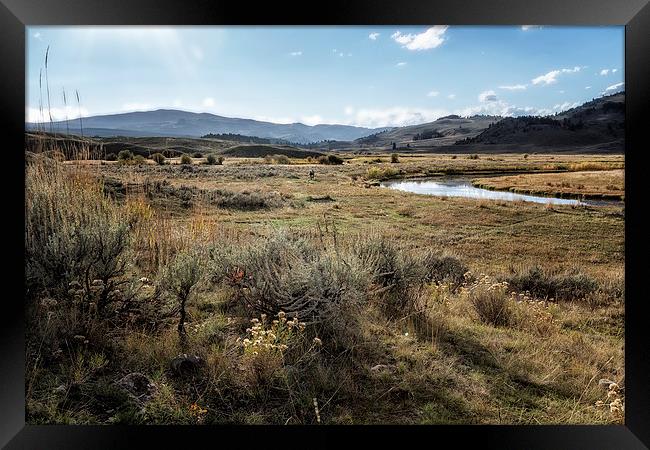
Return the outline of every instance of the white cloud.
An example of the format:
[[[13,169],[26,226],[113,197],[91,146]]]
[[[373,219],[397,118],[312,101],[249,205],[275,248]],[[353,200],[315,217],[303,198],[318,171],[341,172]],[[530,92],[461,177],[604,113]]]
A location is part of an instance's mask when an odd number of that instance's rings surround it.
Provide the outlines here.
[[[396,106],[396,107],[381,109],[367,109],[363,108],[355,110],[351,110],[349,115],[352,116],[348,123],[352,125],[368,127],[399,126],[413,125],[423,123],[434,121],[438,118],[449,114],[449,111],[441,109],[422,109]]]
[[[153,108],[151,104],[147,103],[132,102],[130,103],[126,103],[122,105],[122,110],[127,111],[143,111],[152,110]]]
[[[515,84],[517,85],[509,85],[499,86],[499,89],[512,90],[525,90],[527,87],[527,85],[519,84]]]
[[[348,53],[347,56],[350,57],[352,56],[352,53]]]
[[[564,94],[566,92],[563,90],[557,91],[561,94]]]
[[[341,51],[338,55],[339,57],[343,57],[344,55],[343,51],[342,53]]]
[[[600,75],[603,76],[604,76],[608,75],[609,71],[609,69],[603,69],[600,71]]]
[[[427,93],[427,96],[431,97],[435,97],[439,95],[439,92],[437,91],[431,91]]]
[[[455,99],[456,95],[457,94],[450,94],[446,97],[449,99]]]
[[[590,87],[592,86],[586,86],[585,89],[587,89],[587,90],[592,88]]]
[[[40,122],[45,123],[49,123],[50,119],[50,112],[52,117],[52,121],[60,121],[78,119],[80,115],[83,117],[89,116],[89,112],[85,107],[72,106],[70,105],[64,108],[51,107],[48,114],[48,108],[43,108],[43,112],[42,115],[38,108],[26,108],[26,115],[25,119],[27,122],[38,123]]]
[[[214,98],[208,97],[207,97],[203,99],[202,104],[203,107],[211,108],[215,106],[215,102]]]
[[[310,116],[305,116],[300,119],[300,122],[304,124],[312,126],[315,125],[325,123],[324,119],[319,115],[314,115]]]
[[[337,53],[339,51],[336,49],[332,49],[333,54],[334,53]]]
[[[479,94],[478,98],[480,102],[494,102],[498,100],[496,94],[493,90],[489,90],[483,92]]]
[[[33,37],[38,40],[41,41],[42,41],[42,36],[40,32],[37,32],[33,34]]]
[[[291,57],[292,56],[300,56],[302,55],[302,51],[294,51],[289,53]]]
[[[618,70],[619,69],[612,69],[612,73],[616,73]]]
[[[417,34],[402,34],[401,32],[397,31],[391,35],[391,38],[409,50],[415,50],[415,51],[431,49],[440,46],[445,40],[443,36],[448,28],[448,26],[434,26],[421,33]]]
[[[546,85],[553,84],[557,82],[557,77],[564,73],[572,73],[579,72],[582,68],[578,66],[573,67],[575,68],[569,69],[565,68],[551,71],[543,75],[541,75],[531,80],[533,84],[537,85],[538,84],[542,84]]]
[[[408,63],[404,62],[399,62],[395,65],[398,67],[402,67],[406,65]]]
[[[544,28],[542,26],[538,25],[522,25],[521,28],[524,32],[525,31]]]
[[[604,93],[606,93],[612,91],[616,91],[623,87],[625,83],[623,82],[621,82],[607,87],[604,91]]]
[[[377,40],[377,39],[380,35],[380,33],[374,32],[372,33],[370,33],[368,37],[372,40]]]

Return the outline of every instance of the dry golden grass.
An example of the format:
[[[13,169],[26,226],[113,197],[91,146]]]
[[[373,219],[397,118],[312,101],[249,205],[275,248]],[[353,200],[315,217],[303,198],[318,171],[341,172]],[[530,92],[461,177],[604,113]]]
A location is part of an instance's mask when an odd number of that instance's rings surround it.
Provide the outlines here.
[[[623,168],[615,170],[583,171],[559,173],[531,174],[483,178],[473,180],[474,185],[490,189],[505,190],[522,193],[553,196],[590,198],[599,199],[623,199],[625,193]]]
[[[87,336],[88,344],[70,339],[73,350],[85,356],[77,360],[74,373],[62,371],[54,358],[38,349],[38,342],[57,339],[54,327],[71,321],[45,322],[49,310],[71,319],[63,301],[35,313],[28,354],[31,381],[28,396],[29,423],[387,423],[506,423],[515,424],[622,423],[624,403],[624,300],[621,292],[624,257],[624,220],[618,206],[575,208],[516,202],[493,202],[456,198],[433,198],[364,185],[369,157],[353,157],[343,166],[302,165],[270,166],[252,160],[228,158],[222,166],[193,165],[197,170],[183,170],[177,166],[99,164],[82,173],[79,165],[65,165],[76,176],[55,178],[64,195],[49,206],[53,212],[82,198],[86,206],[104,202],[131,221],[129,248],[134,257],[125,278],[149,277],[155,286],[159,272],[177,252],[194,245],[241,250],[269,239],[279,228],[306,239],[314,249],[345,249],[350,236],[381,235],[414,253],[430,247],[454,252],[476,274],[485,274],[495,282],[509,273],[536,264],[555,270],[577,268],[598,280],[601,291],[592,299],[556,303],[540,302],[525,295],[499,291],[508,307],[508,321],[485,320],[474,297],[444,285],[411,286],[392,300],[408,295],[405,308],[386,315],[381,292],[371,295],[354,314],[354,329],[342,328],[348,336],[327,338],[319,326],[306,326],[305,335],[269,358],[247,352],[242,340],[251,338],[251,313],[237,302],[237,288],[208,283],[188,302],[186,346],[181,348],[174,321],[103,323],[111,331]],[[549,155],[481,155],[480,159],[401,155],[398,166],[407,173],[422,175],[442,171],[509,170],[555,164],[623,162],[620,157]],[[190,186],[209,192],[217,189],[277,191],[293,200],[280,207],[247,211],[217,208],[198,195],[183,207],[146,190],[143,186],[167,179],[172,187]],[[141,413],[114,391],[114,380],[136,370],[152,380],[158,389]],[[169,368],[169,360],[184,351],[201,356],[206,366],[194,377],[177,377]],[[93,179],[98,174],[118,179],[128,186],[126,198],[112,202],[99,197]],[[612,408],[600,379],[617,382],[615,390],[621,406]],[[73,393],[66,401],[52,393],[60,384]],[[477,293],[477,284],[469,274],[464,288]],[[27,178],[45,180],[37,165]],[[308,178],[310,167],[316,171],[315,181]]]

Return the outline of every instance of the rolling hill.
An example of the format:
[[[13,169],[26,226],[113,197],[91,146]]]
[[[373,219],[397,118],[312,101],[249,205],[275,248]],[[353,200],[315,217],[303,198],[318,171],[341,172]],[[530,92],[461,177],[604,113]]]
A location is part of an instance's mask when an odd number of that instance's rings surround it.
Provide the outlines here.
[[[625,130],[624,126],[625,110],[625,97],[623,92],[596,99],[553,116],[540,117],[530,116],[505,118],[489,126],[478,135],[458,141],[456,145],[521,145],[541,147],[579,147],[598,146],[602,148],[623,149]]]

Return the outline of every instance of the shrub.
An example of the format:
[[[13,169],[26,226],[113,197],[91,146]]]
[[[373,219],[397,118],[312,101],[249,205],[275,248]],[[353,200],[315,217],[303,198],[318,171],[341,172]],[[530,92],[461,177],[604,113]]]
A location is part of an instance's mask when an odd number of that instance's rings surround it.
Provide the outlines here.
[[[105,160],[108,161],[116,161],[118,157],[114,154],[116,153],[108,153],[107,155],[106,153]]]
[[[391,163],[399,163],[399,155],[396,153],[392,153],[391,156]]]
[[[132,152],[128,150],[123,150],[119,152],[118,156],[118,160],[124,161],[128,161],[132,160],[134,156]]]
[[[183,165],[188,165],[192,164],[192,159],[188,154],[184,154],[181,156],[180,163]]]
[[[481,321],[496,326],[507,326],[515,322],[515,318],[514,301],[509,297],[508,290],[508,284],[504,282],[494,282],[485,275],[466,291],[467,297]]]
[[[328,164],[333,165],[338,165],[343,164],[344,160],[341,158],[335,155],[328,155],[327,160],[328,158]]]
[[[146,160],[145,159],[142,155],[135,155],[133,159],[133,161],[134,163],[139,165],[144,164]]]
[[[205,266],[202,255],[195,249],[179,252],[172,262],[165,267],[160,278],[159,285],[161,289],[172,295],[179,309],[179,321],[177,329],[179,334],[185,334],[186,304],[191,295],[196,289],[203,277]]]
[[[204,155],[200,152],[196,152],[191,155],[195,158],[202,158],[203,156]]]
[[[338,165],[343,164],[344,160],[341,158],[335,155],[321,155],[323,156],[319,156],[317,160],[319,164],[330,165]]]
[[[536,265],[522,272],[515,273],[506,279],[513,289],[522,292],[528,292],[533,296],[540,299],[571,300],[583,299],[597,290],[598,284],[594,279],[577,271],[559,274],[549,274]]]
[[[283,310],[290,318],[297,317],[299,321],[310,323],[345,321],[340,314],[341,308],[347,304],[356,303],[364,297],[365,289],[363,270],[351,270],[352,261],[344,257],[340,252],[328,251],[301,238],[280,231],[268,238],[250,246],[238,254],[231,256],[229,266],[235,271],[230,282],[236,287],[241,298],[249,308],[259,312],[274,315]]]
[[[291,164],[291,161],[288,156],[280,154],[279,155],[275,155],[274,154],[273,159],[276,164],[281,164],[286,165]]]
[[[406,306],[410,299],[408,294],[411,289],[421,287],[423,283],[423,269],[418,260],[412,253],[400,247],[386,237],[374,235],[369,237],[363,237],[352,244],[352,250],[359,262],[359,266],[368,273],[373,283],[378,287],[376,293],[384,295],[384,304],[392,312],[402,309]]]
[[[472,154],[467,156],[467,159],[474,160],[479,159],[479,155],[475,154]]]
[[[166,159],[164,155],[160,153],[154,153],[151,157],[151,158],[155,163],[159,165],[163,165],[165,163]]]
[[[212,165],[219,165],[223,164],[224,158],[223,156],[216,157],[212,154],[211,154],[207,156],[207,164]]]
[[[376,180],[380,180],[389,179],[399,175],[400,171],[396,169],[389,167],[384,168],[378,167],[369,167],[366,173],[366,179],[370,180],[372,179]]]
[[[457,258],[453,256],[441,254],[433,251],[427,251],[420,257],[420,263],[424,270],[423,277],[425,281],[439,284],[445,282],[450,283],[453,289],[459,288],[465,280],[465,275],[468,271],[468,267]]]
[[[26,217],[25,258],[26,284],[56,295],[69,298],[68,293],[87,307],[92,301],[100,312],[114,299],[111,295],[120,282],[119,278],[124,275],[128,260],[126,252],[129,240],[129,219],[104,195],[101,183],[93,176],[85,172],[69,173],[60,165],[50,166],[36,163],[29,166],[26,176]],[[68,292],[71,284],[75,285],[73,295]]]
[[[222,208],[244,210],[254,210],[280,207],[285,204],[285,200],[278,192],[244,191],[234,191],[218,189],[210,193],[210,202]]]

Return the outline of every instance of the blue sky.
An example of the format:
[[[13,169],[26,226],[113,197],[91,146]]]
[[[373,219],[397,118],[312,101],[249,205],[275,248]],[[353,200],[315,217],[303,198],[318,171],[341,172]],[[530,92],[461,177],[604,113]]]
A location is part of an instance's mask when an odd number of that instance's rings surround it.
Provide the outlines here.
[[[372,127],[409,125],[431,121],[444,115],[498,114],[502,115],[551,114],[606,94],[624,89],[624,27],[448,26],[272,27],[57,27],[27,27],[27,85],[26,116],[29,121],[40,121],[39,72],[43,69],[42,99],[47,112],[44,63],[46,48],[50,46],[48,65],[51,110],[54,120],[91,115],[169,108],[285,123],[338,123]],[[82,105],[77,106],[74,90],[78,90]],[[66,89],[67,109],[62,99]]]

